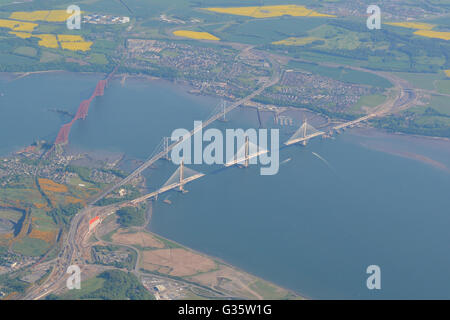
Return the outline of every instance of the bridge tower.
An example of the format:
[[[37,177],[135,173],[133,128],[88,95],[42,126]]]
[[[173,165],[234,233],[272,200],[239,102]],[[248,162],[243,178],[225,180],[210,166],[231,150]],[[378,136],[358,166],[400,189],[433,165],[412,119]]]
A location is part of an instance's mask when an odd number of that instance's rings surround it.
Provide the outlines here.
[[[179,180],[179,190],[180,192],[184,192],[185,191],[184,188],[184,161],[181,161],[180,165]]]
[[[325,133],[316,129],[308,123],[306,119],[305,119],[303,123],[297,131],[291,136],[289,140],[285,142],[285,145],[288,145],[300,142],[301,144],[305,146],[307,144],[307,140],[312,139],[310,138],[315,137],[323,134]]]
[[[245,138],[245,145],[244,156],[245,158],[244,167],[248,167],[249,163],[249,138],[247,135]]]
[[[250,159],[256,158],[262,154],[268,153],[268,150],[261,148],[255,144],[250,141],[249,136],[245,136],[244,142],[239,146],[238,145],[238,150],[236,154],[235,154],[225,163],[225,167],[227,167],[235,165],[239,165],[244,167],[248,167],[250,163]]]
[[[222,116],[220,120],[220,121],[225,122],[227,121],[226,116],[226,112],[227,104],[225,100],[223,99],[222,98],[220,106],[221,110]]]
[[[307,136],[306,132],[308,123],[307,125],[307,118],[305,118],[304,121],[303,126],[302,124],[303,130],[303,136],[305,137]],[[307,140],[304,140],[301,142],[303,146],[306,146],[307,144]]]
[[[164,150],[165,154],[164,159],[170,161],[170,158],[168,150],[169,148],[169,140],[170,138],[169,137],[165,137],[163,138]]]

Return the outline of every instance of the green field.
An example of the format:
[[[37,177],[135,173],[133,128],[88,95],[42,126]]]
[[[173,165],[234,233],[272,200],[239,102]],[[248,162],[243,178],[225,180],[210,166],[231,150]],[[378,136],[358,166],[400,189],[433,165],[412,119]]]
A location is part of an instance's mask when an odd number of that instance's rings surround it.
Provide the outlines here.
[[[1,188],[0,191],[0,199],[12,201],[14,201],[18,200],[27,203],[31,203],[42,202],[41,196],[37,190],[31,189],[8,188]]]
[[[438,92],[446,94],[450,94],[450,80],[439,80],[435,82],[435,86]]]
[[[436,90],[435,85],[436,81],[445,79],[445,75],[442,73],[405,73],[399,72],[397,73],[393,73],[397,76],[401,78],[406,80],[416,87],[419,88],[429,90]]]
[[[31,57],[35,57],[37,55],[37,51],[35,48],[26,46],[20,46],[22,47],[17,47],[14,51],[14,53],[19,55]]]
[[[41,209],[33,208],[31,212],[31,217],[33,220],[33,225],[37,230],[46,232],[47,231],[54,231],[58,228],[53,219],[47,214],[45,210]]]
[[[17,241],[13,244],[12,248],[14,252],[19,253],[26,256],[40,256],[44,254],[50,248],[50,244],[40,239],[32,238],[25,237],[25,238]]]
[[[252,289],[261,295],[264,299],[277,300],[281,300],[288,299],[290,295],[282,292],[279,292],[276,287],[267,282],[263,280],[258,280],[256,281],[250,285],[251,290]]]
[[[227,41],[239,42],[260,45],[267,44],[290,37],[298,37],[305,36],[307,31],[313,29],[326,23],[328,19],[322,18],[294,17],[284,17],[280,18],[239,20],[237,22],[212,25],[207,25],[199,29],[209,32],[217,36],[221,39]]]
[[[86,281],[82,281],[80,290],[72,290],[65,293],[59,297],[53,295],[48,299],[66,299],[71,300],[76,299],[99,300],[152,300],[154,298],[140,282],[134,274],[125,272],[118,270],[109,270],[103,272],[97,276]]]
[[[60,299],[65,300],[78,300],[83,296],[90,294],[95,291],[102,288],[104,284],[105,280],[105,279],[100,278],[96,277],[94,277],[87,280],[81,282],[81,289],[79,290],[70,290],[60,296]]]
[[[375,126],[386,129],[390,131],[401,132],[415,134],[446,137],[450,136],[450,106],[448,102],[448,97],[444,96],[439,96],[433,95],[430,101],[424,106],[416,106],[404,111],[399,114],[392,115],[373,121]]]
[[[439,112],[439,113],[444,114],[450,117],[450,102],[449,97],[443,96],[433,96],[429,104],[428,105]]]
[[[329,67],[321,66],[317,64],[307,63],[296,61],[290,61],[287,68],[299,69],[308,71],[337,80],[350,83],[367,85],[384,88],[389,88],[393,85],[386,79],[378,76],[371,73],[348,69],[349,68],[333,68]]]
[[[386,96],[378,94],[373,95],[365,96],[364,96],[360,98],[360,99],[351,109],[351,111],[358,113],[366,113],[366,111],[362,109],[364,108],[362,107],[367,107],[369,108],[377,106],[381,104],[387,100]]]

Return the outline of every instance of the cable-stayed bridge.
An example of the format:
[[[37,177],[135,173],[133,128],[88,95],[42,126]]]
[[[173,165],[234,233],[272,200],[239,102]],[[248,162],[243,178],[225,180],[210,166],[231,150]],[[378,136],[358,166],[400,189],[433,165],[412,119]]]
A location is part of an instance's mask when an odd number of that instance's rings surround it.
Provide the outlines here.
[[[377,114],[373,113],[372,113],[365,116],[359,118],[355,120],[350,121],[333,127],[334,130],[338,130],[346,127],[350,127],[360,122],[368,120],[377,116]]]
[[[227,167],[238,164],[243,166],[248,167],[250,159],[257,157],[262,154],[268,153],[268,150],[259,147],[253,143],[249,141],[249,137],[246,135],[244,144],[240,147],[235,155],[225,163],[225,167]]]
[[[306,145],[308,140],[318,136],[324,135],[326,133],[318,130],[308,123],[307,123],[306,118],[302,125],[284,144],[287,145],[291,145],[296,143],[300,143]],[[336,131],[347,127],[351,127],[361,122],[366,121],[377,116],[376,112],[366,115],[354,120],[350,121],[335,126],[331,129]]]
[[[190,182],[200,178],[204,176],[205,174],[196,171],[192,169],[186,167],[182,161],[180,165],[176,170],[170,177],[163,185],[160,189],[130,201],[130,203],[134,205],[143,201],[153,198],[157,199],[160,194],[170,190],[178,188],[180,192],[185,192],[184,185]]]
[[[284,143],[286,145],[290,145],[296,143],[301,143],[306,146],[307,141],[312,138],[318,136],[322,135],[326,132],[323,132],[318,130],[308,123],[306,119],[305,120],[301,126],[289,139],[289,140]]]

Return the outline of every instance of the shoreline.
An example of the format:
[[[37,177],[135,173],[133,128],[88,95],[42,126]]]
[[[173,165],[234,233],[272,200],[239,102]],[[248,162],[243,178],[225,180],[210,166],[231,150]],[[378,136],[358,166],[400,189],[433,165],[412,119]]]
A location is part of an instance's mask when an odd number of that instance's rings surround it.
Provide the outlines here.
[[[223,259],[197,250],[180,243],[172,239],[169,239],[158,233],[151,231],[150,228],[151,221],[154,211],[153,203],[151,200],[148,206],[150,207],[147,210],[147,215],[148,219],[145,225],[142,229],[142,231],[156,236],[165,240],[173,243],[187,250],[192,252],[209,258],[217,262],[229,267],[235,271],[247,274],[253,277],[257,280],[261,280],[266,282],[274,286],[285,290],[289,293],[298,296],[297,298],[308,300],[313,300],[312,298],[304,294],[277,284],[270,280],[265,279],[252,273],[251,271],[247,271],[240,268],[228,262]]]
[[[297,296],[302,299],[309,300],[313,300],[312,298],[302,293],[296,291],[292,289],[286,288],[269,280],[263,278],[254,274],[249,271],[244,270],[238,267],[233,264],[231,264],[224,260],[215,256],[208,254],[202,252],[182,244],[174,240],[165,237],[155,232],[151,231],[148,228],[147,230],[148,224],[143,231],[153,235],[154,235],[165,240],[173,243],[183,248],[184,249],[203,256],[207,257],[232,269],[238,272],[244,273],[249,275],[255,278],[255,279],[264,281],[274,286],[282,289]]]

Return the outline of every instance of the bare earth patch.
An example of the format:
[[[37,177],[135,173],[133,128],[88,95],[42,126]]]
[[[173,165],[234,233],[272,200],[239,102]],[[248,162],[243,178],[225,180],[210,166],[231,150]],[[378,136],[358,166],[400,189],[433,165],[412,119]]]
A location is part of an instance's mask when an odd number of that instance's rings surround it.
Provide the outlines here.
[[[165,244],[150,234],[144,232],[130,233],[126,233],[126,231],[120,228],[112,237],[113,242],[120,243],[128,245],[138,245],[144,248],[146,247],[159,248],[164,248]]]
[[[222,266],[219,270],[194,276],[189,278],[189,280],[193,281],[212,288],[229,292],[232,295],[239,295],[251,299],[264,299],[262,295],[255,291],[250,288],[250,284],[255,281],[253,277],[244,273],[239,272],[227,266]]]
[[[206,272],[216,268],[216,263],[212,260],[203,256],[181,248],[177,248],[175,249],[166,249],[147,251],[143,251],[142,268],[149,270],[158,270],[159,272],[169,274],[173,276],[185,276],[194,275],[200,272]]]

